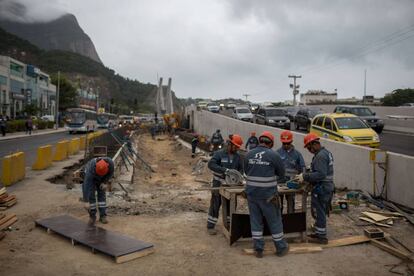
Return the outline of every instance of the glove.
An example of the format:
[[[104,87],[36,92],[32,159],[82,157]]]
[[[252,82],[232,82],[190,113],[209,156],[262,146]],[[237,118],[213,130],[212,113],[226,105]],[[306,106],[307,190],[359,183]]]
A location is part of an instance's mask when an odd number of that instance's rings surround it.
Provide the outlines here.
[[[298,182],[299,183],[303,183],[304,181],[303,173],[302,173],[298,175],[296,175],[293,179],[293,180]]]

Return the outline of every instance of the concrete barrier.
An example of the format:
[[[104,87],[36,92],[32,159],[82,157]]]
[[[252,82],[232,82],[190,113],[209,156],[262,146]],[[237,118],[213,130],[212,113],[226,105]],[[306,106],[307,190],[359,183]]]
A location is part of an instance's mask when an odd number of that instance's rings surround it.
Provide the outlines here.
[[[47,146],[42,146],[38,148],[37,153],[37,158],[35,162],[32,166],[32,169],[35,170],[42,170],[47,168],[50,166],[51,166],[53,158],[52,150],[52,146],[50,145],[45,145]]]
[[[409,156],[393,153],[388,153],[387,172],[386,182],[384,184],[384,171],[376,164],[370,162],[370,154],[374,149],[342,143],[321,138],[322,144],[334,155],[334,178],[336,186],[362,190],[379,195],[383,186],[387,193],[383,195],[389,200],[414,208],[414,190],[412,187],[412,179],[414,179],[414,158]],[[251,132],[255,131],[257,135],[266,130],[270,131],[276,136],[275,149],[279,148],[281,144],[279,140],[281,129],[245,122],[222,115],[204,111],[187,110],[191,120],[190,125],[194,125],[194,130],[201,135],[206,135],[211,136],[217,129],[221,129],[224,140],[230,134],[238,133],[242,136],[245,143]],[[294,132],[294,147],[303,154],[306,163],[310,164],[312,156],[307,150],[303,148],[303,139],[306,134]]]
[[[25,177],[25,155],[23,152],[20,152],[10,155],[4,157],[2,161],[2,171],[1,180],[4,186],[9,186],[21,180]]]
[[[74,138],[69,141],[68,151],[68,155],[73,155],[78,153],[79,152],[80,144],[80,139],[78,138]]]
[[[79,143],[79,149],[81,150],[85,150],[86,148],[86,136],[82,136],[78,138],[80,139]]]
[[[68,140],[65,140],[58,142],[56,145],[53,161],[60,161],[64,160],[68,158],[68,154],[69,142]]]

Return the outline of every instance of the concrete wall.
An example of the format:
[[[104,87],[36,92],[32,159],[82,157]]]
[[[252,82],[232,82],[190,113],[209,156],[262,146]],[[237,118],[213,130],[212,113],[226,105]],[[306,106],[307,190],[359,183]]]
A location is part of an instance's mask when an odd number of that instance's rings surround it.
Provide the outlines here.
[[[359,189],[374,193],[373,182],[374,184],[373,167],[375,165],[370,162],[370,153],[373,149],[322,139],[322,144],[331,151],[334,157],[335,183],[337,187],[346,187],[350,189]],[[205,111],[194,111],[193,115],[191,119],[194,123],[194,129],[197,133],[210,136],[214,133],[216,129],[220,129],[225,139],[230,134],[240,134],[245,142],[254,130],[258,135],[265,130],[271,131],[275,135],[276,141],[274,149],[281,146],[279,139],[281,129],[244,122],[230,118],[226,116]],[[411,180],[414,179],[414,158],[405,155],[390,153],[388,161],[388,175],[387,179],[388,195],[388,199],[395,202],[414,208],[414,188]],[[303,138],[305,134],[294,132],[294,142],[295,148],[303,154],[306,164],[310,164],[312,156],[307,150],[303,148]],[[384,182],[384,173],[380,168],[376,167],[376,171],[377,191],[380,190]],[[188,114],[193,114],[190,110]]]

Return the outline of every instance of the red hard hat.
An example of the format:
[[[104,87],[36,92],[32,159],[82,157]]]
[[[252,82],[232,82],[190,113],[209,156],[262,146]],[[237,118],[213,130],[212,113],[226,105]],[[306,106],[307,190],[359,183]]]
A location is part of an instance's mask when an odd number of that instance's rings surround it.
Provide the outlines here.
[[[271,140],[273,144],[274,142],[274,136],[271,132],[267,131],[265,131],[260,135],[259,139],[259,141],[261,137],[265,137]]]
[[[304,147],[306,148],[308,144],[314,141],[319,141],[320,138],[315,134],[314,133],[311,133],[307,134],[304,138]]]
[[[239,148],[243,145],[242,137],[241,136],[237,134],[233,134],[231,137],[231,139],[229,141],[234,145]]]
[[[288,130],[284,130],[283,132],[282,130],[280,137],[280,141],[283,143],[291,143],[293,140],[293,136],[292,132]]]
[[[106,175],[108,173],[109,169],[109,165],[105,160],[101,159],[96,164],[96,166],[95,171],[97,175],[102,176]]]

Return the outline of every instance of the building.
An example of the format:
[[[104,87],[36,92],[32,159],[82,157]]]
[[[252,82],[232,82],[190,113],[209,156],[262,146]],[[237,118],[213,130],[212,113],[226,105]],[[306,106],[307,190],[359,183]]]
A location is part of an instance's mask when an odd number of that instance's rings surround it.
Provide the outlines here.
[[[98,101],[98,97],[97,93],[94,92],[92,88],[85,89],[79,88],[77,89],[78,97],[78,106],[81,108],[97,111]]]
[[[37,115],[55,115],[56,99],[56,86],[51,83],[50,76],[34,66],[25,64],[13,58],[5,56],[0,56],[0,89],[1,93],[0,102],[0,114],[14,118],[18,118],[27,115],[24,110],[27,105],[33,105],[37,107],[39,111]]]
[[[337,94],[336,92],[332,93],[330,93],[320,90],[309,90],[305,93],[300,94],[300,103],[305,105],[310,104],[318,104],[331,103],[336,102],[337,98]]]

